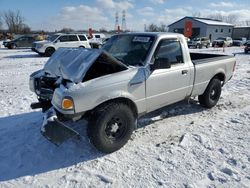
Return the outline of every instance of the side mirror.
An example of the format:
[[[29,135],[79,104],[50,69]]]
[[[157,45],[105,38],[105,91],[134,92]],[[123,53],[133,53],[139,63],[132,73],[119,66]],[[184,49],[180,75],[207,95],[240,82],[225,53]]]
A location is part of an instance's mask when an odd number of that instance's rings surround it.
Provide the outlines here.
[[[171,68],[171,64],[168,59],[169,58],[157,58],[156,60],[155,58],[154,64],[151,65],[151,69],[153,70],[158,69],[166,69]]]
[[[60,41],[60,39],[59,39],[55,41],[55,43],[59,43]]]

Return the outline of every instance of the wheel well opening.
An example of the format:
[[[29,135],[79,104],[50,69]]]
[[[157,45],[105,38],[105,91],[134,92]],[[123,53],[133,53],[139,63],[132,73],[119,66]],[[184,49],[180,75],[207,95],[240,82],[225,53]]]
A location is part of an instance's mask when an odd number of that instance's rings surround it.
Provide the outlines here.
[[[212,78],[214,79],[215,78],[219,79],[222,83],[222,85],[224,85],[225,79],[225,75],[223,73],[219,73],[217,74]]]
[[[105,106],[110,103],[122,103],[127,105],[131,109],[133,113],[135,118],[139,117],[138,116],[138,111],[136,106],[134,102],[131,100],[127,98],[120,97],[120,98],[113,99],[106,101],[103,103],[99,105],[92,110],[90,111],[93,112],[97,109]]]
[[[51,46],[50,46],[45,49],[48,50],[46,49],[51,49],[55,50],[55,48]]]

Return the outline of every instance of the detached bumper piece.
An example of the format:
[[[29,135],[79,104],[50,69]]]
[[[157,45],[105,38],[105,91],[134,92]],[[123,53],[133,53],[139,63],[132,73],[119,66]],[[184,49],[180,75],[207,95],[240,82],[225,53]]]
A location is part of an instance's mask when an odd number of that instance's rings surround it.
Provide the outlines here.
[[[58,120],[55,112],[53,108],[51,108],[45,113],[44,117],[43,124],[41,128],[41,134],[46,138],[53,143],[58,146],[60,145],[67,140],[71,138],[75,138],[80,139],[80,137],[79,133],[72,129],[62,122]]]

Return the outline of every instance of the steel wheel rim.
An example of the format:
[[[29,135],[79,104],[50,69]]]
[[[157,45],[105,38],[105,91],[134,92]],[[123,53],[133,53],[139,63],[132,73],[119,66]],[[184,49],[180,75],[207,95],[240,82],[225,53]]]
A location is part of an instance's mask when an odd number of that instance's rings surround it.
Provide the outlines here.
[[[113,116],[107,123],[105,129],[105,136],[109,139],[115,141],[113,140],[118,140],[122,138],[123,137],[124,137],[126,130],[127,129],[126,122],[122,117],[118,116]]]

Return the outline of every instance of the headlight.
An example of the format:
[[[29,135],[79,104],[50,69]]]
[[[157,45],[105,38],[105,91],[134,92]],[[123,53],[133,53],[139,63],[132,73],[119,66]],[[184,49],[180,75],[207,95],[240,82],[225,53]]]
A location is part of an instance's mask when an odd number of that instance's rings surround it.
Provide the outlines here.
[[[41,44],[36,44],[36,48],[40,48],[44,45]]]
[[[30,77],[29,83],[29,87],[32,92],[35,92],[34,79],[33,77]]]
[[[62,101],[62,106],[61,104],[62,108],[62,109],[66,110],[70,110],[74,108],[74,104],[72,99],[70,98],[64,98]]]

